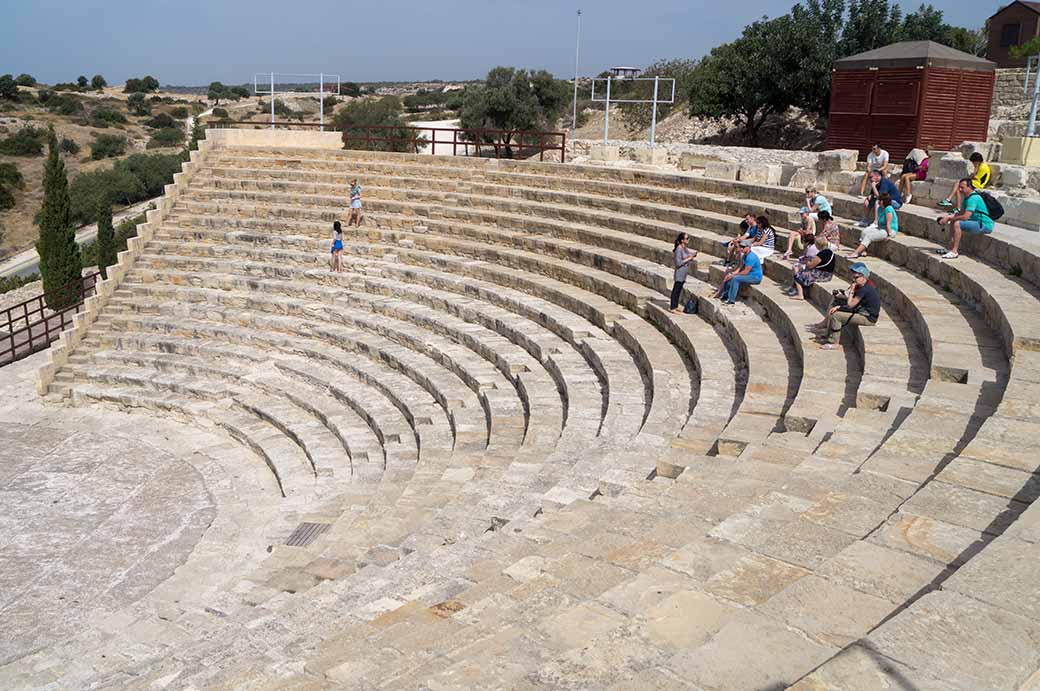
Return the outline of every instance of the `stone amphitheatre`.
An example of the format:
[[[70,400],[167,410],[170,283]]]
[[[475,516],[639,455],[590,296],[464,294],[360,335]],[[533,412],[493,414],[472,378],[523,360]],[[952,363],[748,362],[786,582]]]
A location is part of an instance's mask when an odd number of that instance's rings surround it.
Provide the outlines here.
[[[1027,689],[1040,687],[1040,480],[1040,318],[1040,243],[1035,232],[1009,226],[965,242],[961,259],[944,263],[934,251],[946,241],[929,208],[909,205],[901,214],[902,233],[867,260],[884,301],[878,326],[847,333],[843,351],[819,351],[803,326],[820,319],[832,289],[848,285],[848,264],[804,303],[780,295],[791,265],[769,259],[766,280],[731,309],[702,298],[696,316],[668,312],[672,240],[686,230],[701,256],[685,297],[704,296],[718,276],[717,259],[745,210],[766,211],[785,228],[803,198],[797,187],[630,168],[342,150],[337,133],[212,129],[99,289],[51,351],[4,368],[3,391],[3,621],[0,684],[3,688],[216,689]],[[345,189],[354,176],[364,185],[366,224],[345,230],[345,272],[329,272],[330,223],[346,216]],[[846,245],[856,244],[859,199],[833,194]]]

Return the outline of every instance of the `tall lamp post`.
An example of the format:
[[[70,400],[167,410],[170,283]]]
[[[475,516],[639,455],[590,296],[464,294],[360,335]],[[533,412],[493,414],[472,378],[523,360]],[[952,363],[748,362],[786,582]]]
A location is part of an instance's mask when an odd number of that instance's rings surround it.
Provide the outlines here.
[[[575,72],[573,94],[572,134],[572,139],[576,134],[577,104],[578,88],[579,55],[580,47],[581,19],[582,11],[578,8],[577,13],[576,57],[575,58]]]

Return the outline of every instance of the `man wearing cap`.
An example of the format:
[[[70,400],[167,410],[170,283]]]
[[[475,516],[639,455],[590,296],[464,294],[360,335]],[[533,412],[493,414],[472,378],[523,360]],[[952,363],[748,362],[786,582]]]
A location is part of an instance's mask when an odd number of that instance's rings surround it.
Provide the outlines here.
[[[763,276],[761,261],[751,249],[754,243],[748,239],[744,239],[740,243],[741,264],[740,268],[726,273],[715,297],[724,297],[723,304],[728,305],[735,304],[740,287],[745,284],[757,284],[761,283]]]
[[[840,348],[839,342],[841,331],[846,325],[869,326],[876,324],[880,309],[880,296],[875,286],[869,280],[870,270],[863,262],[856,262],[849,268],[854,277],[852,284],[846,292],[844,304],[839,304],[830,308],[827,321],[827,333],[823,336],[824,344],[820,347],[830,350]]]

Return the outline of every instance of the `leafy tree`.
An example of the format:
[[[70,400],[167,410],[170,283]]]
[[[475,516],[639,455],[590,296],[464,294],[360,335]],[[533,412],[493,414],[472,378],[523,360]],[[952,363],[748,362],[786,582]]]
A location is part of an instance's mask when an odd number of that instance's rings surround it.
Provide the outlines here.
[[[170,113],[172,117],[183,120],[189,117],[189,112],[187,108],[183,106],[179,106],[172,109]]]
[[[239,85],[230,87],[229,91],[233,99],[237,100],[241,98],[247,98],[251,96],[251,92],[248,86]]]
[[[151,110],[151,105],[147,100],[145,96],[142,92],[135,92],[130,95],[127,100],[128,111],[132,114],[138,116],[145,116],[150,114]]]
[[[110,201],[107,198],[98,205],[96,220],[97,224],[96,259],[102,277],[107,279],[107,268],[117,262],[117,248]]]
[[[142,78],[133,78],[126,80],[124,91],[126,93],[150,93],[158,90],[160,86],[159,82],[152,76],[146,76]]]
[[[26,73],[22,73],[15,79],[16,83],[20,86],[31,87],[36,85],[36,80],[30,75]]]
[[[215,104],[219,104],[220,100],[229,96],[228,88],[219,81],[214,81],[209,86],[207,94],[208,99],[215,102]]]
[[[11,74],[5,74],[0,77],[0,98],[11,100],[18,100],[18,85]]]
[[[112,108],[104,107],[100,107],[93,110],[91,114],[91,125],[104,128],[110,125],[118,125],[125,124],[129,121],[121,112]]]
[[[59,115],[68,116],[77,114],[84,111],[84,106],[80,98],[73,94],[62,93],[53,96],[48,99],[47,104],[47,109]]]
[[[126,136],[101,134],[96,136],[91,145],[91,160],[100,160],[106,158],[119,156],[125,153],[127,142]]]
[[[333,122],[335,127],[343,132],[346,148],[360,149],[364,148],[387,151],[412,152],[411,138],[413,133],[402,118],[402,103],[396,96],[388,96],[381,99],[369,99],[353,101],[335,115]],[[362,142],[367,133],[369,137],[385,138],[393,141],[379,142]],[[363,129],[364,127],[373,125],[394,126],[376,131]],[[424,137],[419,137],[418,141],[425,141]]]
[[[849,0],[848,17],[843,27],[839,50],[840,56],[847,56],[878,48],[899,40],[902,20],[902,11],[899,6],[890,4],[889,0]]]
[[[741,37],[735,41],[717,46],[699,64],[693,75],[689,95],[691,117],[711,118],[735,117],[752,142],[756,142],[759,129],[769,115],[783,111],[792,104],[793,95],[786,90],[781,78],[790,69],[790,65],[780,63],[780,59],[791,60],[793,51],[777,51],[775,46],[792,45],[788,40],[793,32],[792,21],[787,16],[776,19],[759,21],[746,27]]]
[[[192,125],[189,139],[186,146],[185,154],[185,160],[190,159],[189,153],[198,149],[199,141],[205,139],[205,130],[199,117],[195,116],[192,121]],[[216,114],[216,108],[213,113]],[[226,110],[225,115],[226,118]]]
[[[681,59],[658,60],[645,69],[639,76],[649,78],[658,77],[675,79],[675,96],[677,103],[673,104],[659,103],[657,107],[658,120],[663,119],[686,98],[697,62],[693,60]],[[627,103],[620,106],[622,116],[629,127],[635,129],[644,129],[651,126],[654,107],[650,104],[636,103]],[[628,82],[629,85],[640,85],[630,94],[635,98],[652,98],[654,85],[650,82]],[[671,82],[660,82],[658,99],[667,99],[671,92]]]
[[[91,223],[95,219],[97,208],[103,203],[128,205],[148,198],[148,194],[142,181],[128,170],[113,167],[108,169],[81,173],[72,180],[69,188],[71,204],[70,216],[73,222],[79,224]]]
[[[103,76],[99,74],[95,74],[91,80],[91,87],[95,90],[100,91],[107,86],[107,82]]]
[[[61,139],[59,146],[61,152],[76,155],[80,150],[80,146],[72,139],[66,137]]]
[[[948,44],[955,49],[980,57],[985,56],[988,45],[989,21],[987,20],[983,27],[974,30],[961,27],[950,27]]]
[[[353,82],[342,82],[340,88],[341,94],[345,96],[354,97],[361,97],[361,89],[359,85]]]
[[[87,88],[89,84],[87,77],[81,74],[77,79],[76,83],[78,88],[83,89]]]
[[[489,72],[483,85],[467,89],[460,113],[461,127],[465,129],[542,130],[552,128],[570,100],[569,86],[542,69],[536,72],[508,67],[496,67]],[[511,142],[512,135],[506,134],[499,139],[508,146]],[[512,152],[507,147],[507,156]]]
[[[8,210],[15,206],[15,197],[9,188],[3,185],[0,185],[0,211]]]
[[[71,223],[69,190],[64,163],[59,155],[57,138],[52,127],[49,132],[49,153],[44,169],[44,195],[39,220],[39,240],[35,243],[40,260],[40,270],[48,307],[55,310],[73,305],[78,301],[79,291],[75,284],[81,275],[81,262],[74,229]]]

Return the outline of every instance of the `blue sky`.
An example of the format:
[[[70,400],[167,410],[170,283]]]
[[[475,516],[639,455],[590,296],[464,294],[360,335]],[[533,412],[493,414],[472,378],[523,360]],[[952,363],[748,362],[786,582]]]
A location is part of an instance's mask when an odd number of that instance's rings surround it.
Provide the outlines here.
[[[353,81],[479,78],[495,65],[547,68],[562,78],[573,74],[576,8],[583,7],[581,74],[594,74],[611,65],[643,66],[660,57],[700,57],[717,44],[737,37],[744,25],[763,15],[774,16],[788,11],[794,0],[761,0],[755,3],[694,0],[599,0],[574,3],[551,0],[462,0],[369,2],[314,0],[297,3],[261,0],[5,0],[0,31],[0,74],[28,72],[44,83],[73,80],[79,75],[104,74],[111,84],[149,73],[165,84],[245,83],[257,72],[336,72]],[[975,27],[1004,3],[998,1],[932,0],[951,23]],[[903,2],[904,9],[918,6],[921,0]]]

